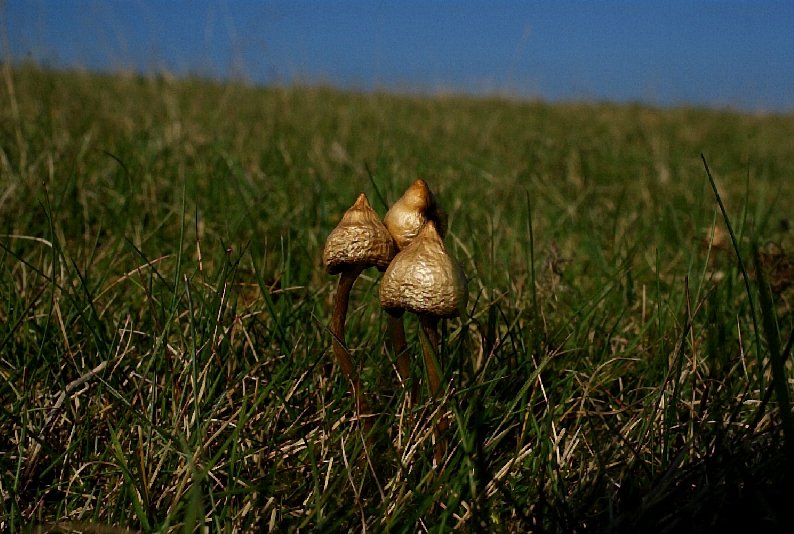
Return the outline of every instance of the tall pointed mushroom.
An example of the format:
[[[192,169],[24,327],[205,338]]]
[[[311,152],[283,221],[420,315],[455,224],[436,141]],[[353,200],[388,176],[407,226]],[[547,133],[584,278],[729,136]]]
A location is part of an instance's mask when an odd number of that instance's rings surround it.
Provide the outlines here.
[[[417,179],[404,193],[400,199],[389,209],[384,219],[384,224],[392,235],[399,251],[405,248],[418,234],[427,221],[431,220],[435,222],[437,231],[443,239],[446,228],[446,216],[439,207],[427,183],[422,179]]]
[[[411,242],[394,257],[381,282],[379,293],[381,306],[391,314],[400,315],[407,310],[417,315],[427,340],[423,345],[423,352],[428,378],[430,392],[433,397],[438,397],[441,389],[441,370],[438,365],[439,340],[437,326],[440,319],[458,316],[465,307],[467,298],[465,277],[460,266],[448,254],[434,222],[429,220]],[[441,465],[446,449],[446,441],[441,438],[447,424],[442,420],[435,426],[436,442],[434,457],[437,465]]]
[[[366,268],[373,266],[384,272],[396,252],[393,239],[386,228],[370,205],[365,194],[361,193],[354,204],[345,213],[340,222],[331,232],[326,241],[323,254],[323,261],[326,272],[340,275],[330,329],[334,337],[332,344],[336,358],[345,376],[349,379],[359,415],[370,412],[361,391],[359,375],[345,346],[345,326],[350,292],[359,274]]]
[[[434,221],[438,234],[443,238],[446,222],[446,216],[439,207],[427,183],[421,179],[417,179],[403,194],[388,211],[384,219],[384,224],[394,239],[398,250],[406,248],[419,233],[423,226],[429,221]],[[401,314],[387,313],[388,329],[394,351],[397,356],[397,369],[401,379],[405,384],[410,374],[410,359],[408,354],[403,322]],[[415,400],[416,394],[416,388],[411,393],[411,401]]]

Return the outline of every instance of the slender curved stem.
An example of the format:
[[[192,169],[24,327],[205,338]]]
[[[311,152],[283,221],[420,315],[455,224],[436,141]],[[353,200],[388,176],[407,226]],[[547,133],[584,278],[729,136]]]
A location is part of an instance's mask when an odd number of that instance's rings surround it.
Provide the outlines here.
[[[330,328],[334,338],[332,344],[337,361],[343,373],[351,385],[351,391],[356,401],[357,414],[362,415],[369,415],[369,408],[361,390],[360,378],[347,349],[344,345],[345,339],[345,327],[351,289],[363,268],[354,268],[353,270],[341,272],[335,299],[334,311],[332,316]],[[370,418],[364,418],[365,429],[372,425],[368,420]]]
[[[387,312],[387,323],[388,333],[396,359],[397,371],[403,386],[407,388],[410,376],[410,356],[407,350],[408,348],[404,328],[403,315],[398,316],[391,313]],[[415,384],[412,388],[410,395],[411,404],[415,403],[418,392]]]
[[[438,356],[439,352],[438,317],[422,315],[418,317],[425,335],[422,344],[424,359],[427,372],[429,389],[432,397],[436,399],[440,396],[442,371]],[[441,466],[447,449],[447,443],[445,435],[448,425],[443,415],[436,420],[434,427],[434,434],[436,441],[434,449],[434,458],[437,469]]]

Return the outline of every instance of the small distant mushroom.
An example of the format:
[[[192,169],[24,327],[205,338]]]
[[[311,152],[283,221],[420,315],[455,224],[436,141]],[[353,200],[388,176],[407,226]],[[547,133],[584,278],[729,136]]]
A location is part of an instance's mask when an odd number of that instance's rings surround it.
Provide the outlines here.
[[[428,221],[433,221],[440,236],[444,236],[446,223],[446,216],[437,204],[435,198],[426,182],[422,179],[417,179],[403,194],[388,211],[384,219],[384,223],[395,241],[398,250],[402,250],[409,245]],[[404,385],[410,375],[410,360],[408,355],[402,316],[389,313],[387,317],[389,335],[395,353],[397,357],[397,370]],[[411,393],[411,400],[414,401],[416,396],[416,388]]]
[[[439,337],[437,328],[439,320],[458,316],[465,307],[467,299],[465,276],[459,264],[448,255],[435,223],[432,219],[426,223],[412,241],[394,257],[381,282],[379,293],[381,306],[392,315],[400,316],[405,310],[417,314],[427,340],[423,345],[423,352],[431,395],[435,398],[440,395],[442,374],[438,364]],[[441,465],[446,449],[446,443],[441,436],[446,428],[446,423],[442,420],[435,426],[436,442],[434,455],[437,465]]]
[[[364,269],[373,266],[381,271],[385,271],[396,251],[393,238],[370,205],[365,194],[361,193],[354,204],[345,213],[340,222],[331,232],[326,241],[323,254],[323,261],[326,272],[340,275],[330,329],[334,337],[332,344],[336,358],[345,376],[349,380],[359,414],[367,414],[369,410],[360,388],[360,379],[347,350],[344,346],[345,338],[345,326],[350,292],[358,276]]]

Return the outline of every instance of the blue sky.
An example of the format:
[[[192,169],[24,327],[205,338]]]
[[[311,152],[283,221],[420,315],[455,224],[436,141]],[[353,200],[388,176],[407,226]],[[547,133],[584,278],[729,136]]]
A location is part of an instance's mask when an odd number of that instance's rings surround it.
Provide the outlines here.
[[[0,4],[0,31],[4,32],[3,53],[17,60],[28,58],[45,65],[103,70],[136,70],[147,74],[165,70],[177,75],[193,73],[220,78],[235,78],[258,84],[321,83],[347,88],[424,92],[494,93],[553,101],[580,100],[639,101],[659,105],[691,104],[761,111],[794,111],[794,2],[765,0],[749,1],[624,1],[490,2],[471,0],[451,1],[303,1],[9,0]]]

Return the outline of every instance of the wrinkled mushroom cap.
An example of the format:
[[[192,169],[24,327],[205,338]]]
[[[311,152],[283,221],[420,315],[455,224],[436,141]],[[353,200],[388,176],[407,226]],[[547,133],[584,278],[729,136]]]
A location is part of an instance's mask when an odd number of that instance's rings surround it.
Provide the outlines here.
[[[467,298],[465,277],[459,264],[448,255],[434,222],[430,221],[422,229],[413,241],[396,255],[389,266],[381,282],[379,293],[381,306],[392,313],[397,313],[401,310],[438,317],[454,317],[459,315],[461,309],[465,307]]]
[[[437,205],[435,199],[426,182],[418,178],[405,192],[401,198],[390,208],[384,219],[384,223],[393,237],[399,250],[403,249],[414,239],[428,220],[435,221],[437,232],[443,237],[445,230],[445,216]]]
[[[370,205],[365,194],[361,193],[354,204],[345,213],[340,222],[331,232],[326,241],[323,254],[323,261],[325,269],[329,274],[337,274],[346,269],[353,266],[364,268],[375,266],[381,271],[385,270],[394,256],[396,251],[393,239],[386,228]]]

